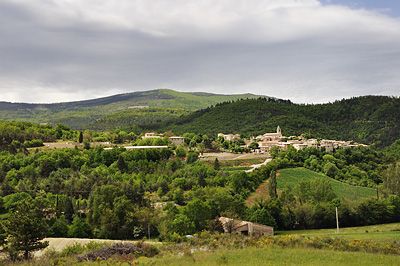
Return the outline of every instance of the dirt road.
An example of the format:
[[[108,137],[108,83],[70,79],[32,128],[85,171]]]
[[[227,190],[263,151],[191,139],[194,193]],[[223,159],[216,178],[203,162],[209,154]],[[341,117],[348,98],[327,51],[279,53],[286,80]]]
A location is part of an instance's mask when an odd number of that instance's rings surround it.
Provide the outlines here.
[[[220,152],[218,153],[203,153],[200,158],[200,160],[206,161],[215,160],[217,157],[219,161],[224,160],[230,160],[245,159],[264,158],[266,159],[268,156],[265,154],[250,153],[244,154],[237,154],[225,152]]]

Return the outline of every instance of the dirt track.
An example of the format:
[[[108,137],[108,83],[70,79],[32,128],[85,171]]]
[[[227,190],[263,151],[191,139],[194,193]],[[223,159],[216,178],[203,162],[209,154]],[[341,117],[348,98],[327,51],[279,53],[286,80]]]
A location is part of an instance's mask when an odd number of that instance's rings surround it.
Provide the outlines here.
[[[268,156],[265,154],[250,153],[246,154],[237,154],[226,152],[221,152],[217,153],[204,153],[200,158],[200,160],[208,161],[213,160],[215,160],[215,158],[218,158],[218,160],[230,160],[245,159],[264,158],[266,159]]]

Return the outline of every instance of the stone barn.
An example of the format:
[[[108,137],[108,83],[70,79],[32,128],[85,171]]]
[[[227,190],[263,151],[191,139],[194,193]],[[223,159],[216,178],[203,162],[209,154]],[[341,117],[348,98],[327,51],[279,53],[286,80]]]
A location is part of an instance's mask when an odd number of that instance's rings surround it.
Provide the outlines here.
[[[225,217],[220,217],[219,220],[221,223],[224,229],[225,233],[230,233],[235,232],[247,235],[267,235],[272,236],[274,235],[273,228],[274,227],[253,223],[254,222],[243,221]]]

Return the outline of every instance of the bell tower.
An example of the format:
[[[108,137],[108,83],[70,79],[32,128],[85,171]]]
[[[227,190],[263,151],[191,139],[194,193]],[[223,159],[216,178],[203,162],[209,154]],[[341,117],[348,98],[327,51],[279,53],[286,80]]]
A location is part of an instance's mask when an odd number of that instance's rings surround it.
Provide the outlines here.
[[[281,136],[281,129],[278,124],[277,130],[277,134],[280,134]]]

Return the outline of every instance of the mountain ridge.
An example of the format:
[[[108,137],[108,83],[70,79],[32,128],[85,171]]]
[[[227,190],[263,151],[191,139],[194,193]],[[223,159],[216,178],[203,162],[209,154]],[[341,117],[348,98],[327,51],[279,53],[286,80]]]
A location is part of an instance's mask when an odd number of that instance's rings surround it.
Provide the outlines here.
[[[74,129],[78,129],[107,115],[117,112],[126,110],[130,107],[135,106],[178,108],[194,110],[203,109],[220,102],[240,99],[241,98],[256,98],[261,96],[250,94],[237,94],[229,95],[195,92],[180,92],[168,89],[156,89],[158,90],[143,91],[119,94],[110,96],[80,101],[76,101],[57,103],[22,103],[0,102],[0,120],[13,121],[26,121],[36,123],[49,123],[53,124],[62,123],[67,125]]]

